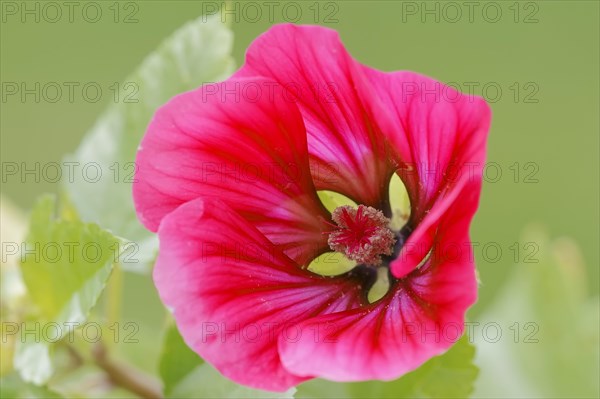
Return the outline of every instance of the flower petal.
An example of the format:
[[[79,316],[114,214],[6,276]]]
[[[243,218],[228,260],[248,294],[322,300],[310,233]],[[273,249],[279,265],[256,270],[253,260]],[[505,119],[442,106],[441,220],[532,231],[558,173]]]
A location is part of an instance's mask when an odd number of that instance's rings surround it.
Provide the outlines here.
[[[392,380],[418,367],[431,357],[447,350],[463,333],[465,311],[476,299],[476,280],[472,251],[468,243],[468,221],[463,219],[461,223],[454,223],[460,210],[450,209],[444,217],[429,260],[422,266],[403,279],[396,281],[391,291],[385,297],[369,306],[316,317],[300,323],[297,328],[302,332],[300,341],[292,342],[279,339],[279,350],[284,367],[299,376],[314,375],[337,381],[357,381],[373,379]],[[316,341],[309,333],[317,331],[319,335]],[[449,248],[455,249],[458,245],[459,250],[449,252]]]
[[[462,94],[452,88],[430,78],[411,72],[386,73],[363,67],[362,72],[365,79],[357,79],[357,88],[372,120],[376,121],[378,130],[384,134],[392,147],[399,167],[397,172],[407,188],[411,203],[411,214],[408,224],[416,229],[409,238],[399,258],[391,264],[393,274],[400,278],[414,269],[429,251],[438,227],[438,219],[452,206],[461,208],[460,217],[471,219],[477,208],[485,158],[486,142],[491,116],[490,108],[482,98]],[[476,201],[466,202],[461,198],[466,191],[475,196]]]
[[[277,249],[256,229],[222,202],[205,201],[198,199],[182,205],[163,219],[159,228],[160,249],[154,273],[154,280],[163,302],[172,309],[178,327],[186,343],[203,358],[232,380],[255,388],[283,391],[310,377],[310,373],[301,377],[292,374],[282,366],[277,349],[277,340],[297,340],[295,324],[308,318],[327,313],[352,309],[362,303],[364,294],[359,280],[351,277],[339,278],[323,278],[303,269]]]
[[[411,217],[418,223],[430,209],[442,190],[449,184],[457,183],[461,176],[468,176],[472,181],[481,180],[481,173],[485,159],[486,141],[491,119],[491,112],[486,102],[480,97],[465,95],[442,83],[416,73],[403,71],[390,73],[382,72],[363,66],[365,81],[360,80],[361,84],[359,91],[371,118],[376,121],[379,128],[393,148],[400,166],[399,175],[407,187],[411,201]]]
[[[354,74],[358,64],[352,59],[343,46],[336,31],[324,27],[283,24],[274,26],[254,41],[247,51],[246,63],[235,76],[265,76],[276,80],[286,89],[290,98],[295,98],[304,117],[307,133],[312,175],[317,189],[334,191],[345,195],[358,203],[380,208],[381,202],[387,195],[387,184],[395,168],[391,164],[385,137],[376,132],[363,107],[355,87]]]
[[[467,229],[470,221],[476,210],[481,189],[481,182],[471,181],[467,178],[462,178],[458,183],[438,198],[430,211],[422,220],[408,238],[402,247],[397,257],[390,264],[390,268],[394,276],[398,278],[402,278],[415,269],[427,256],[431,250],[437,236],[443,228],[440,224],[440,219],[446,217],[448,212],[453,209],[457,209],[462,212],[455,217],[462,219],[458,219],[453,223],[466,223]],[[468,197],[475,199],[469,202],[464,199]]]
[[[198,198],[220,198],[241,214],[288,254],[303,265],[327,248],[326,237],[322,234],[324,218],[328,218],[328,214],[319,201],[310,175],[306,139],[302,118],[295,104],[284,99],[282,90],[270,90],[276,82],[258,79],[235,79],[215,84],[208,84],[194,91],[179,95],[157,111],[140,146],[136,159],[138,168],[133,190],[135,204],[139,218],[150,229],[156,231],[162,218],[183,203]]]

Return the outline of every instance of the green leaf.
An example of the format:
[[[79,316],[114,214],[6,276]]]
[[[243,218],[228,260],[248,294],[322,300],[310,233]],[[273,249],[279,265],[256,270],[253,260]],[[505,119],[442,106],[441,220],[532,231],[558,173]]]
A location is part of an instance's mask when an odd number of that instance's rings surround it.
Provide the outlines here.
[[[43,319],[49,322],[83,322],[96,302],[105,285],[120,247],[120,241],[107,231],[101,229],[98,225],[68,220],[54,219],[55,198],[51,196],[44,196],[36,204],[31,216],[30,229],[27,240],[27,250],[35,250],[22,256],[21,270],[29,295],[42,312]]]
[[[38,386],[27,383],[22,380],[15,374],[11,374],[1,378],[0,381],[0,398],[11,399],[55,399],[64,397],[52,391],[48,388],[43,386]]]
[[[164,385],[163,391],[166,396],[170,396],[174,388],[189,374],[198,366],[202,364],[203,360],[194,352],[189,349],[183,340],[174,323],[168,327],[165,335],[161,357],[159,365],[159,373]]]
[[[77,220],[55,219],[56,199],[52,196],[44,196],[36,204],[31,214],[30,229],[22,256],[21,271],[24,282],[30,297],[40,311],[40,316],[37,321],[22,326],[33,333],[20,335],[29,339],[17,344],[14,365],[24,380],[39,385],[45,383],[52,374],[52,367],[50,359],[50,344],[57,341],[85,321],[90,311],[96,303],[105,286],[120,248],[119,240],[94,224],[87,224]]]
[[[332,398],[346,398],[350,399],[351,397],[349,390],[350,384],[333,382],[320,379],[314,379],[303,383],[297,387],[297,393],[294,395],[295,399],[309,399]]]
[[[172,398],[191,399],[218,399],[222,398],[233,399],[294,399],[295,387],[283,393],[265,391],[248,388],[238,384],[224,377],[216,370],[208,364],[204,363],[196,368],[182,380],[172,392]]]
[[[310,381],[299,386],[297,398],[346,397],[359,399],[374,398],[466,398],[473,389],[473,384],[478,374],[478,369],[473,363],[475,348],[468,342],[468,338],[464,336],[444,354],[431,359],[416,370],[409,373],[396,380],[388,382],[374,381],[367,382],[342,384],[319,380]]]
[[[154,112],[176,94],[196,88],[204,83],[222,80],[230,75],[235,65],[231,55],[233,38],[231,31],[217,16],[203,16],[187,24],[177,31],[154,52],[145,59],[135,73],[126,78],[123,86],[128,85],[127,93],[135,92],[135,96],[113,105],[103,114],[85,138],[76,152],[67,158],[65,162],[75,162],[75,167],[82,171],[87,167],[85,176],[65,185],[66,191],[83,220],[94,222],[137,244],[135,254],[122,264],[126,270],[147,271],[147,265],[154,258],[157,244],[155,236],[146,231],[136,218],[131,195],[136,150]],[[101,172],[101,178],[96,176],[97,169]]]
[[[599,323],[600,308],[598,298],[589,296],[587,290],[586,269],[579,248],[571,239],[563,238],[551,241],[540,228],[530,228],[520,241],[522,255],[527,261],[518,265],[495,301],[477,321],[479,325],[473,327],[478,349],[477,363],[482,371],[475,392],[478,397],[600,397],[598,384],[600,349]],[[485,333],[485,327],[495,325]]]
[[[14,369],[18,371],[23,380],[36,385],[44,385],[50,378],[54,371],[50,351],[50,345],[46,342],[36,342],[37,339],[33,337],[26,337],[24,341],[17,341],[16,350],[14,360]],[[26,327],[30,331],[34,331],[34,328]]]
[[[224,377],[217,371],[203,360],[185,344],[175,325],[170,325],[167,330],[163,344],[163,349],[159,368],[164,387],[164,393],[166,398],[180,398],[209,399],[226,398],[237,399],[248,398],[256,399],[263,398],[267,399],[272,398],[285,399],[294,397],[295,389],[293,388],[284,393],[276,393],[252,389],[239,385]]]

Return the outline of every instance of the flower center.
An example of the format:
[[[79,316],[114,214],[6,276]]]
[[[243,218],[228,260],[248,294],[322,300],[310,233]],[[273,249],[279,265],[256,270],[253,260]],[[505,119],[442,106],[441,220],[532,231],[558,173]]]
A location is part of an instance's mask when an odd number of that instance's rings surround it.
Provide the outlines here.
[[[335,230],[329,232],[328,243],[331,249],[341,253],[350,259],[368,266],[377,266],[381,264],[383,255],[392,256],[394,245],[396,241],[394,234],[389,227],[390,220],[379,210],[361,204],[356,208],[345,205],[336,208],[332,214],[332,219],[337,225]]]

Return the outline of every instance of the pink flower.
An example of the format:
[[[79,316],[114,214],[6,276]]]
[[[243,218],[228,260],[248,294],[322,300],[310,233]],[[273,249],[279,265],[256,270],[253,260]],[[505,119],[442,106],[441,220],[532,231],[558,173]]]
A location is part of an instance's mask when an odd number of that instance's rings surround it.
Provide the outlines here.
[[[238,383],[279,392],[315,376],[338,381],[393,380],[448,349],[463,331],[465,312],[476,299],[476,280],[468,229],[478,204],[490,112],[483,99],[464,95],[427,77],[405,71],[386,73],[359,64],[346,52],[336,32],[322,27],[277,25],[258,38],[248,49],[245,65],[229,80],[179,95],[156,112],[137,154],[138,172],[133,194],[138,215],[146,227],[159,233],[160,247],[153,277],[162,301],[171,309],[185,343],[225,375]],[[389,181],[395,172],[403,179],[411,201],[411,217],[401,231],[390,229]],[[362,264],[349,272],[331,278],[313,273],[306,268],[316,255],[335,250]],[[359,203],[358,208],[340,207],[330,214],[319,201],[317,189],[338,192]],[[389,268],[390,288],[384,297],[370,304],[366,295],[380,267]],[[448,173],[467,164],[469,173]],[[458,248],[450,256],[447,248]]]

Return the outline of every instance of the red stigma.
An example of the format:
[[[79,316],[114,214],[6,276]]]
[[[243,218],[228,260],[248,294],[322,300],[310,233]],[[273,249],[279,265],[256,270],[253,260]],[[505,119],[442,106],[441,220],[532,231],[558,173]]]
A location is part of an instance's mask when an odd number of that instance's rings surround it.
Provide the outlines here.
[[[388,228],[390,220],[385,217],[382,212],[367,206],[359,205],[357,209],[350,206],[341,206],[335,209],[332,215],[333,221],[337,224],[336,229],[329,233],[328,244],[332,250],[345,254],[348,258],[369,266],[379,266],[382,262],[382,255],[392,255],[395,242],[394,233]]]

